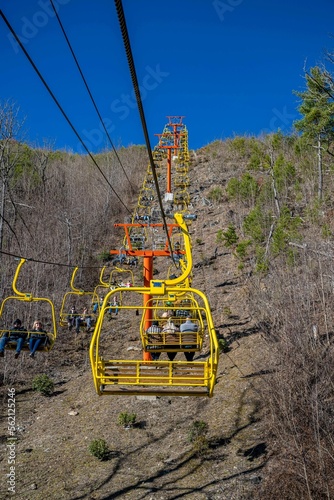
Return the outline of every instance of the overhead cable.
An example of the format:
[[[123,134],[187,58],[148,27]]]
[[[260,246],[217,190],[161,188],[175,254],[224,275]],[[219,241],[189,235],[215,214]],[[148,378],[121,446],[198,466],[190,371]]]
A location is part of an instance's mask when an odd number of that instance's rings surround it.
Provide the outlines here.
[[[116,156],[117,160],[118,160],[129,183],[134,192],[134,189],[122,163],[120,159],[116,149],[112,141],[95,101],[85,78],[73,49],[58,14],[56,9],[54,6],[53,0],[50,0],[53,9],[59,24],[67,43],[71,53],[73,57],[77,67],[85,86],[93,105],[102,125],[108,139]]]
[[[48,264],[63,267],[68,267],[73,268],[77,267],[81,269],[101,269],[101,266],[81,266],[74,264],[70,264],[72,263],[66,264],[57,262],[41,260],[32,258],[25,257],[1,250],[0,249],[0,254],[6,255],[14,258],[15,259],[24,259],[31,262],[43,264]]]
[[[163,206],[157,175],[152,152],[149,137],[144,111],[142,103],[138,81],[132,53],[131,46],[126,23],[122,2],[121,0],[115,0],[115,4],[117,12],[122,35],[127,58],[135,94],[139,112],[147,148],[149,157],[149,160],[156,188],[158,199],[163,221],[163,226],[167,236],[168,243],[173,261],[175,263],[172,251],[172,247]]]
[[[100,172],[103,177],[117,198],[126,210],[130,214],[132,213],[124,203],[107,178],[94,158],[70,120],[57,99],[30,56],[23,45],[16,33],[5,16],[2,10],[0,10],[0,14],[12,34],[31,64],[54,101],[74,133],[77,137],[91,159]]]

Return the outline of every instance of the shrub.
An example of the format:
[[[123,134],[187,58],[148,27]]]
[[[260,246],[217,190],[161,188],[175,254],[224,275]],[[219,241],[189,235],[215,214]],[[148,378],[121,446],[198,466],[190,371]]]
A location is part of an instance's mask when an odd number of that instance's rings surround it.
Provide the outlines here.
[[[248,169],[257,171],[258,170],[260,169],[261,165],[261,157],[259,154],[255,153],[254,152],[251,156],[248,166]]]
[[[204,455],[207,450],[209,446],[208,440],[206,436],[208,432],[208,424],[204,421],[194,421],[191,426],[189,431],[188,440],[193,446],[193,450],[200,456]]]
[[[281,211],[281,215],[277,221],[275,229],[273,233],[271,248],[272,248],[274,255],[276,255],[281,252],[287,251],[289,242],[291,240],[300,240],[300,236],[298,232],[298,229],[301,224],[301,219],[298,217],[292,217],[290,211],[287,207],[283,207]]]
[[[292,163],[285,160],[283,155],[281,153],[277,159],[274,166],[273,170],[276,186],[279,192],[282,192],[284,187],[286,190],[288,186],[291,185],[296,176],[296,171],[294,166]]]
[[[237,243],[238,239],[238,236],[237,236],[235,227],[231,223],[228,227],[228,229],[224,232],[220,229],[217,233],[216,239],[217,243],[219,243],[223,242],[226,247],[230,247]]]
[[[332,236],[332,232],[329,225],[328,224],[324,224],[321,229],[321,233],[323,238],[330,238]]]
[[[254,204],[260,191],[259,186],[255,178],[253,177],[248,173],[243,174],[240,180],[233,178],[228,182],[226,189],[228,196],[232,199],[238,198],[247,204]]]
[[[246,148],[247,143],[246,142],[246,138],[244,137],[236,137],[231,141],[229,141],[229,146],[232,152],[238,153],[241,156],[245,156],[247,151]]]
[[[218,338],[219,351],[225,353],[223,352],[228,352],[229,350],[226,340],[224,338],[220,338],[219,340]]]
[[[227,306],[224,306],[223,309],[223,314],[228,317],[230,317],[232,314],[231,308]]]
[[[259,191],[259,187],[257,182],[254,177],[252,177],[249,173],[245,173],[242,177],[240,183],[240,195],[242,200],[250,202],[252,201],[254,204],[257,194],[258,196]]]
[[[217,187],[212,188],[208,194],[208,198],[209,200],[214,202],[219,203],[221,202],[223,196],[223,192],[221,188],[217,186]]]
[[[112,259],[110,252],[109,252],[106,250],[105,250],[101,252],[101,253],[97,255],[97,259],[103,262],[107,262]]]
[[[228,183],[227,186],[226,190],[228,195],[231,199],[235,199],[238,195],[239,191],[239,180],[235,178],[231,178]]]
[[[50,396],[53,393],[54,389],[54,384],[52,380],[45,374],[41,374],[43,375],[38,375],[33,379],[32,386],[33,390],[39,391],[41,393],[46,396]]]
[[[265,249],[257,245],[256,250],[256,267],[255,265],[256,272],[262,273],[266,274],[268,272],[269,268],[269,263],[265,253]]]
[[[251,241],[249,240],[245,241],[243,241],[239,243],[238,244],[236,247],[235,252],[237,256],[240,260],[244,260],[247,256],[247,248],[251,245]]]
[[[136,422],[136,415],[135,413],[131,413],[123,412],[119,414],[118,421],[119,425],[120,425],[126,428],[133,428]]]
[[[102,461],[107,459],[109,454],[109,450],[106,441],[102,439],[95,439],[90,443],[89,448],[90,453],[97,458]]]
[[[265,241],[265,233],[267,229],[267,224],[268,222],[263,212],[263,210],[260,206],[256,206],[245,218],[243,223],[243,227],[246,234],[250,235],[253,240],[257,243],[261,243]]]

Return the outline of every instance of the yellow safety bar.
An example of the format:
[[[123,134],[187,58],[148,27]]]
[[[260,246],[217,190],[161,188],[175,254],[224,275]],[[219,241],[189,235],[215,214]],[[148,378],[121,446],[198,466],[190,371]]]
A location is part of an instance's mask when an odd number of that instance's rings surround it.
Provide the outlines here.
[[[63,327],[67,326],[68,322],[67,319],[69,312],[69,304],[71,300],[74,301],[79,297],[89,297],[89,301],[92,302],[92,298],[94,297],[94,291],[86,291],[77,288],[74,284],[75,277],[79,268],[75,267],[72,273],[70,284],[71,291],[66,292],[63,298],[60,313],[59,324]],[[77,314],[78,316],[82,313],[78,310]]]
[[[123,274],[121,273],[128,274],[130,277],[130,281],[128,278],[127,282],[129,283],[130,282],[132,287],[134,284],[134,275],[133,271],[129,269],[125,269],[117,267],[111,271],[109,279],[109,287],[112,286],[116,286],[120,284],[116,281],[117,274]],[[123,282],[123,280],[120,281]]]

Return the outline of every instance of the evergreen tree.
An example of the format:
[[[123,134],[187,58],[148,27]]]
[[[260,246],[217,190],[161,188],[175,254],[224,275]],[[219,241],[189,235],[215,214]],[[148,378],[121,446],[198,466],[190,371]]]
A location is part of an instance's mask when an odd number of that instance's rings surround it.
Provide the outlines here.
[[[330,149],[334,141],[334,104],[333,79],[327,71],[316,66],[310,70],[310,73],[305,75],[307,88],[304,92],[296,92],[294,93],[302,99],[302,103],[298,109],[303,117],[294,124],[297,131],[302,132],[304,138],[308,140],[316,149],[317,153],[318,175],[318,197],[321,201],[323,194],[323,152],[325,151],[331,154]]]

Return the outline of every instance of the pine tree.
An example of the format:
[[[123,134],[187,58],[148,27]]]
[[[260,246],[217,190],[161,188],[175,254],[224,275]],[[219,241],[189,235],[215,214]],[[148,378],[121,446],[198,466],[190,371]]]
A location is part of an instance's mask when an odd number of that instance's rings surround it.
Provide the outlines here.
[[[304,92],[295,92],[303,101],[298,109],[303,117],[294,124],[297,131],[301,132],[303,137],[315,147],[317,152],[318,180],[318,197],[321,201],[323,194],[323,151],[330,153],[330,148],[334,141],[334,90],[333,77],[326,71],[317,66],[310,69],[310,73],[306,73],[305,77],[307,88]]]

